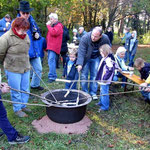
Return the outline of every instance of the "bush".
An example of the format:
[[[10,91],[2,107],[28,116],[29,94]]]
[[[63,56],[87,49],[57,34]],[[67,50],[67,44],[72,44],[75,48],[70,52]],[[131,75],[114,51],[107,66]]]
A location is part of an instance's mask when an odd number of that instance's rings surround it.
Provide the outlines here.
[[[116,32],[115,34],[114,32],[113,40],[112,44],[115,45],[119,45],[124,41],[121,41],[121,39]]]
[[[150,31],[149,31],[143,35],[140,35],[138,41],[139,39],[139,43],[142,44],[150,44]]]

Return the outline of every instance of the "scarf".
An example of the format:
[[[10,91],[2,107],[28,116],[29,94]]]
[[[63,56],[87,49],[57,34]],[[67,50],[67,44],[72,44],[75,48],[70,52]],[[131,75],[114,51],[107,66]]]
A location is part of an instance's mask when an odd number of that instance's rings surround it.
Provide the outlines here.
[[[15,29],[16,28],[12,28],[13,33],[19,37],[19,38],[24,39],[26,36],[26,34],[22,35],[19,35]]]

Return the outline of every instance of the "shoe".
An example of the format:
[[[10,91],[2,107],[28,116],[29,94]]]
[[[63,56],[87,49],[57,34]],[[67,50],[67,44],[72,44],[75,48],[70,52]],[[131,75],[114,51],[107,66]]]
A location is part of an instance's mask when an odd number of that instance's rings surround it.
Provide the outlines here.
[[[107,110],[100,109],[97,111],[98,113],[103,112]]]
[[[9,141],[9,144],[13,145],[14,144],[20,144],[27,143],[30,139],[30,137],[28,136],[23,136],[19,134],[18,135],[15,140],[11,141]]]
[[[55,81],[56,80],[50,79],[48,79],[48,83],[51,83]]]
[[[98,97],[95,95],[93,95],[92,98],[94,100],[98,100]]]
[[[31,109],[26,107],[22,109],[22,111],[29,112],[31,112]]]
[[[40,86],[36,87],[31,87],[31,89],[44,90],[44,88]]]
[[[101,104],[99,103],[94,104],[97,106],[101,106]]]
[[[15,113],[17,116],[22,118],[23,117],[28,117],[28,115],[24,112],[20,110],[20,111],[15,112]]]

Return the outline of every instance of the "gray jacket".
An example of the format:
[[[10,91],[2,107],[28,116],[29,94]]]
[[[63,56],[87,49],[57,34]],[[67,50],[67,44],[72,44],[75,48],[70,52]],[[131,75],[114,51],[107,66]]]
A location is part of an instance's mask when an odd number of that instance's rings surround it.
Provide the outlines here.
[[[78,52],[77,63],[75,64],[79,65],[84,66],[88,59],[89,60],[91,58],[92,52],[94,48],[93,41],[92,43],[91,37],[91,33],[93,32],[89,32],[83,36],[81,40],[79,45]],[[102,33],[102,37],[100,38],[98,47],[99,47],[105,44],[109,44],[110,46],[110,42],[107,35],[103,34]]]
[[[4,63],[4,69],[5,69],[12,72],[18,73],[22,73],[26,72],[31,69],[30,68],[29,55],[28,53],[30,45],[30,41],[28,35],[23,39],[22,39],[15,35],[11,29],[9,31],[0,37],[0,63]]]

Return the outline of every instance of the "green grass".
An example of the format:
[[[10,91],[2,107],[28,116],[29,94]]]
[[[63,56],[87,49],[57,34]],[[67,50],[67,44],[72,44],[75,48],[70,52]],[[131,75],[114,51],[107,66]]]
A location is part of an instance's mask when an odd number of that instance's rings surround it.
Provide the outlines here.
[[[45,115],[45,108],[36,106],[29,106],[32,110],[32,112],[28,118],[19,118],[14,115],[11,104],[5,103],[6,108],[8,113],[8,117],[12,125],[20,132],[25,135],[29,135],[31,138],[30,142],[20,145],[10,146],[5,135],[1,140],[0,138],[0,149],[5,150],[52,150],[78,150],[76,149],[85,150],[99,150],[103,149],[107,150],[111,149],[116,150],[141,150],[150,149],[150,105],[146,104],[145,102],[141,101],[142,97],[139,93],[133,93],[131,94],[120,95],[114,96],[110,96],[111,102],[111,106],[109,111],[105,112],[97,113],[98,107],[94,105],[97,102],[93,101],[87,106],[87,115],[92,121],[90,128],[86,134],[78,135],[70,135],[50,133],[48,134],[40,134],[35,130],[31,124],[34,119],[39,119]],[[46,83],[47,79],[48,71],[47,63],[45,59],[42,78],[49,88],[52,89],[64,88],[64,84],[56,82],[50,84]],[[148,61],[150,60],[150,52],[149,48],[145,48],[138,50],[136,58],[141,57]],[[42,103],[40,99],[34,98],[36,99],[30,99],[28,103]],[[122,89],[113,86],[109,89],[114,92],[122,91]],[[62,63],[61,68],[57,69],[58,77],[61,78],[62,70]],[[10,94],[3,95],[3,99],[10,99]],[[35,93],[39,95],[43,92],[35,91],[31,90],[31,93]],[[139,74],[136,70],[135,74]],[[7,79],[3,79],[4,82]]]

